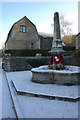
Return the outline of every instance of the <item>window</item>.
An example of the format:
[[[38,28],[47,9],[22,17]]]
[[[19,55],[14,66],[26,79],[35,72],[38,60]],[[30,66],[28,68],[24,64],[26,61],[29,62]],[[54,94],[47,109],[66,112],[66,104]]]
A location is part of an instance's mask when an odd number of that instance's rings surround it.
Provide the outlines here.
[[[20,25],[20,32],[24,32],[25,34],[26,30],[26,26],[22,25]]]
[[[31,49],[35,48],[34,47],[34,43],[31,43]]]

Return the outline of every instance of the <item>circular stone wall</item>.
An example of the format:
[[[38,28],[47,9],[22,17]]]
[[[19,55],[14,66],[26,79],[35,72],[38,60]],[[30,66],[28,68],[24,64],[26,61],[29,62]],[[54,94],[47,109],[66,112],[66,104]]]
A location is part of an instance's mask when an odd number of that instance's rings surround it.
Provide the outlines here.
[[[44,66],[39,66],[41,67],[31,69],[32,75],[32,81],[34,82],[48,84],[53,84],[51,83],[55,84],[68,85],[76,85],[80,84],[80,67],[76,66],[65,66],[65,69],[63,70],[56,70],[48,69],[48,65]]]

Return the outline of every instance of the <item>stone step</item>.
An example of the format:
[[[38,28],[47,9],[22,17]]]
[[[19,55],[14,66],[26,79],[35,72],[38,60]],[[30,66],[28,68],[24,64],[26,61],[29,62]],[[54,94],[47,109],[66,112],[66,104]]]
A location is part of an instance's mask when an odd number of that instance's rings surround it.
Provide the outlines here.
[[[69,97],[71,96],[64,96],[53,94],[54,95],[50,94],[47,94],[39,92],[39,93],[36,92],[26,91],[18,89],[14,81],[11,80],[12,83],[14,87],[17,94],[20,95],[29,96],[33,97],[37,97],[44,98],[52,100],[62,100],[72,102],[76,102],[80,100],[80,97],[78,96],[72,97],[74,96]]]

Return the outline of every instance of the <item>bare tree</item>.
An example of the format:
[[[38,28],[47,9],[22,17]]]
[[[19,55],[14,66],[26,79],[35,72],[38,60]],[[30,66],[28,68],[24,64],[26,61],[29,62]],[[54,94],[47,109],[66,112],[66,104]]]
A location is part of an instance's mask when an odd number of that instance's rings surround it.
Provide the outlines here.
[[[66,35],[71,35],[72,33],[72,28],[71,30],[72,25],[72,21],[71,23],[70,21],[65,19],[64,15],[61,15],[60,18],[60,23],[61,35],[62,37]],[[54,31],[54,23],[52,23],[51,26],[53,29]]]
[[[72,21],[71,23],[70,21],[65,19],[64,15],[61,15],[60,18],[60,22],[61,34],[63,36],[69,35],[69,37],[72,33],[72,28],[71,30],[72,25]]]
[[[61,15],[60,18],[60,25],[61,33],[62,41],[67,45],[75,45],[75,39],[73,38],[75,38],[72,34],[72,22],[71,22],[68,20],[66,20],[64,15]],[[53,29],[53,34],[54,32],[54,23],[52,23],[51,26]]]

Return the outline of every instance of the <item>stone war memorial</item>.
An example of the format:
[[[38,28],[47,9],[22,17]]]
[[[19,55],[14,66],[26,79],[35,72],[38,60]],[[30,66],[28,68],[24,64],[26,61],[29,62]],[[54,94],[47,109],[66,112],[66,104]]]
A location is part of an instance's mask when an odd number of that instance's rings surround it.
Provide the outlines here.
[[[80,70],[79,72],[80,67],[76,66],[66,65],[68,66],[64,65],[63,60],[64,62],[64,54],[65,52],[62,47],[62,43],[60,29],[59,17],[59,13],[57,12],[55,12],[54,15],[54,39],[52,43],[52,46],[51,51],[48,52],[51,54],[51,65],[47,65],[38,67],[39,68],[34,68],[30,71],[32,71],[32,80],[33,82],[44,83],[50,83],[64,85],[76,85],[80,84]]]
[[[56,12],[54,15],[54,39],[52,44],[52,48],[50,52],[52,56],[51,57],[51,61],[52,65],[50,67],[53,69],[64,69],[63,62],[63,53],[65,52],[62,47],[62,43],[60,31],[60,27],[59,18],[59,14]]]

